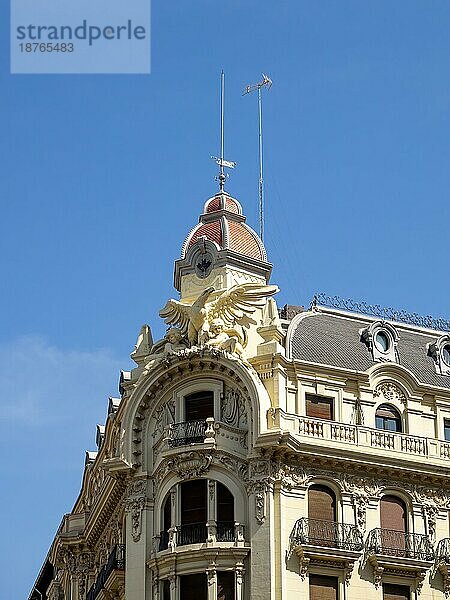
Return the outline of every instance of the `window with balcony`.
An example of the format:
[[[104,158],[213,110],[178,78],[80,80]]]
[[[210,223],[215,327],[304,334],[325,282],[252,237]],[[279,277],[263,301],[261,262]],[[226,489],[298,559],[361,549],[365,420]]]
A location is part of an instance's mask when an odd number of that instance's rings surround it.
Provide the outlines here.
[[[338,600],[338,579],[334,577],[310,574],[309,579],[309,596],[310,600]]]
[[[388,431],[398,432],[402,432],[401,421],[401,417],[397,410],[393,406],[386,404],[382,404],[377,408],[376,413],[375,422],[376,428]]]
[[[410,600],[410,590],[409,586],[397,585],[384,583],[383,586],[383,600]]]
[[[334,547],[338,541],[338,533],[336,527],[336,498],[334,492],[329,488],[323,485],[312,485],[308,491],[308,535],[310,544],[320,546]]]
[[[308,417],[332,420],[334,419],[334,414],[333,399],[331,398],[318,395],[310,394],[306,394],[306,414]]]
[[[205,390],[189,394],[184,397],[183,402],[184,421],[172,424],[172,436],[169,442],[169,447],[176,447],[193,443],[200,443],[204,441],[206,429],[206,419],[214,416],[214,395],[213,391]]]
[[[184,405],[185,421],[189,421],[204,420],[209,417],[214,417],[214,395],[212,391],[199,391],[185,396],[184,401]]]
[[[191,481],[183,482],[180,487],[181,515],[181,525],[179,535],[178,544],[181,545],[204,542],[206,539],[206,523],[208,519],[207,514],[207,480],[193,480]]]
[[[219,542],[230,542],[243,541],[243,535],[242,526],[237,526],[235,522],[235,503],[233,495],[227,487],[221,483],[213,480],[199,479],[182,482],[168,494],[162,506],[161,518],[162,528],[159,538],[159,551],[165,550],[169,547],[169,543],[179,546],[191,544],[202,543],[211,538]],[[208,502],[208,493],[214,493],[216,501],[214,507]],[[173,523],[172,514],[180,514],[179,524]],[[171,501],[175,500],[176,506],[171,506]]]

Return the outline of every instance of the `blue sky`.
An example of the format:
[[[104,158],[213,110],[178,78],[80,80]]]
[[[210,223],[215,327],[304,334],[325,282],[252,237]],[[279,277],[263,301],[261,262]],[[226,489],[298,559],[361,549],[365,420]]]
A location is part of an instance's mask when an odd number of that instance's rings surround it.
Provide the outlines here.
[[[450,113],[450,4],[446,1],[292,0],[152,1],[152,73],[148,75],[9,75],[9,14],[6,0],[0,4],[0,197],[2,209],[0,255],[3,284],[0,296],[0,378],[3,393],[0,408],[2,464],[3,535],[9,573],[2,583],[2,599],[26,598],[64,512],[70,510],[80,487],[85,449],[95,449],[95,424],[104,422],[108,395],[116,395],[119,368],[130,368],[129,356],[141,324],[148,321],[156,336],[164,330],[156,313],[173,292],[173,265],[187,231],[196,223],[204,201],[216,191],[214,163],[208,157],[218,152],[219,73],[226,70],[226,157],[239,162],[226,187],[244,206],[250,224],[257,227],[257,128],[256,97],[241,97],[241,90],[267,72],[275,83],[264,99],[267,249],[274,266],[272,281],[280,286],[279,303],[308,304],[316,290],[439,316],[450,316],[448,264]]]

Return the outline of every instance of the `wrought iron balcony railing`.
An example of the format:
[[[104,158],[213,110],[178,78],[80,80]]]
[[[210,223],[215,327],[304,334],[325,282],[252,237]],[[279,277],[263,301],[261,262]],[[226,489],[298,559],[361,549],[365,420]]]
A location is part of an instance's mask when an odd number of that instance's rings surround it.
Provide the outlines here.
[[[218,521],[216,527],[216,540],[219,542],[235,542],[235,522],[222,522]]]
[[[207,535],[207,530],[206,523],[195,523],[193,524],[184,524],[177,528],[177,546],[199,543],[205,543]]]
[[[436,559],[441,562],[446,562],[444,563],[450,564],[450,538],[444,538],[438,542],[436,549]]]
[[[376,528],[369,532],[366,543],[366,553],[371,554],[398,557],[418,560],[429,561],[434,560],[434,550],[430,538],[426,535],[422,534],[408,533],[380,528]]]
[[[355,551],[360,551],[363,547],[363,540],[362,535],[358,528],[354,525],[339,523],[328,521],[305,518],[299,518],[295,524],[290,538],[291,548],[295,546],[311,545]]]
[[[119,544],[114,547],[109,556],[108,561],[102,568],[99,573],[96,580],[87,593],[86,600],[95,600],[103,588],[110,574],[115,570],[124,570],[125,566],[125,544]]]
[[[194,421],[190,421],[175,423],[170,426],[170,438],[168,442],[169,447],[176,447],[193,443],[200,443],[204,441],[207,424],[205,420],[196,420]]]

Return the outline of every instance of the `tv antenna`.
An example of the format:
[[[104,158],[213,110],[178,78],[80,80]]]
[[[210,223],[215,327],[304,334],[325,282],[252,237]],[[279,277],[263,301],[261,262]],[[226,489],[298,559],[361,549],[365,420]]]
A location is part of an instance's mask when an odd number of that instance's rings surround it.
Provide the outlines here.
[[[225,83],[225,75],[222,69],[221,76],[221,88],[220,111],[220,157],[211,156],[219,167],[219,175],[215,177],[219,182],[220,193],[224,191],[224,185],[226,180],[229,175],[224,172],[224,168],[233,168],[236,166],[236,162],[227,160],[224,159],[224,105]]]
[[[264,235],[264,191],[263,168],[263,143],[262,120],[262,97],[261,90],[265,87],[269,89],[272,85],[272,80],[266,75],[262,73],[262,81],[256,84],[251,85],[247,85],[242,95],[246,95],[256,91],[258,92],[258,104],[259,126],[259,231],[261,240],[263,241]]]

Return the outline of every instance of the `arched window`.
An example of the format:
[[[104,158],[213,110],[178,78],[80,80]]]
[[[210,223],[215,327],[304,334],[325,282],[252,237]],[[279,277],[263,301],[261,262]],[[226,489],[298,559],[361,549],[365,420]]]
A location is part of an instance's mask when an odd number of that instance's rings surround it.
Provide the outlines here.
[[[381,404],[376,411],[375,423],[377,429],[381,429],[389,431],[400,432],[402,431],[401,422],[401,417],[398,411],[392,406],[388,404]]]
[[[207,535],[207,524],[213,525],[209,532],[209,537],[219,542],[236,542],[235,511],[235,502],[233,494],[225,485],[217,481],[204,479],[195,479],[178,483],[167,496],[161,508],[161,519],[162,529],[160,533],[159,551],[168,549],[169,537],[169,529],[174,528],[176,532],[176,545],[180,546],[205,542]],[[175,514],[179,515],[179,520],[174,521]],[[215,503],[210,503],[211,498],[215,498]]]
[[[216,511],[217,523],[217,541],[234,541],[234,499],[232,494],[227,487],[219,482],[217,482],[217,507]]]
[[[380,508],[381,532],[381,542],[383,554],[394,556],[403,556],[406,548],[407,518],[407,512],[405,503],[399,497],[388,495],[381,497]]]
[[[326,486],[322,485],[311,485],[308,491],[308,519],[336,522],[336,500],[334,492]]]
[[[380,508],[381,514],[381,525],[382,529],[387,529],[396,531],[407,532],[407,513],[405,503],[398,497],[390,495],[386,495],[381,498]]]
[[[315,545],[329,547],[334,547],[338,541],[338,535],[336,523],[336,498],[334,492],[329,488],[323,485],[312,485],[308,491],[308,535],[309,543]]]
[[[171,496],[170,492],[167,496],[163,506],[162,517],[162,530],[160,534],[159,550],[167,549],[168,545],[169,537],[169,530],[172,526],[171,519]]]

